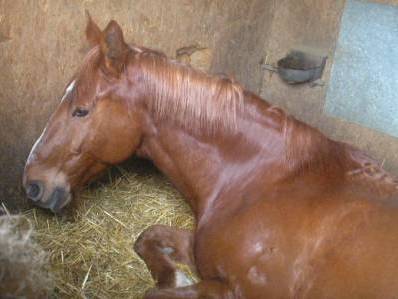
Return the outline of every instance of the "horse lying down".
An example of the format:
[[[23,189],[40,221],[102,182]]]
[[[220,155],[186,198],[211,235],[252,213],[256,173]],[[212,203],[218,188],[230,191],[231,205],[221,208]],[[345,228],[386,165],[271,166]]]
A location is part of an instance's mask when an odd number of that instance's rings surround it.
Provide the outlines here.
[[[121,28],[112,20],[102,32],[90,17],[85,34],[92,47],[80,67],[65,88],[65,93],[27,159],[23,180],[28,197],[39,206],[58,212],[71,201],[73,192],[94,178],[106,168],[125,160],[134,154],[151,160],[173,183],[189,202],[197,221],[194,233],[165,226],[154,226],[145,231],[136,242],[135,250],[143,258],[157,283],[156,288],[147,292],[146,298],[393,298],[398,295],[398,182],[364,153],[346,144],[328,139],[318,131],[286,114],[228,78],[212,76],[171,60],[162,53],[139,46],[126,44]],[[176,266],[183,263],[200,273],[201,281],[192,285]]]

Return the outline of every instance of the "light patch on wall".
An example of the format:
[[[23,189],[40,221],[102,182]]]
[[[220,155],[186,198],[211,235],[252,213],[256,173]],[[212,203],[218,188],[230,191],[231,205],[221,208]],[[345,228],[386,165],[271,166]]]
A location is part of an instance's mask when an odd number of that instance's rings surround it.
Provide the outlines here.
[[[340,117],[376,130],[398,137],[398,6],[374,3],[356,0],[348,0],[344,12],[328,91],[326,100],[325,111],[328,115]]]

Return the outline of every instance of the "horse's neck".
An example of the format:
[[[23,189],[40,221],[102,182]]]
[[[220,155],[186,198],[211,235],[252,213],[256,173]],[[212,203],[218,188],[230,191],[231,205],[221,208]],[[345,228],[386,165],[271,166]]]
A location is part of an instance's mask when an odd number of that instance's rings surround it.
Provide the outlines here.
[[[283,173],[283,167],[285,148],[285,144],[278,128],[270,127],[270,119],[262,118],[261,113],[238,115],[237,123],[238,127],[235,133],[219,131],[209,136],[201,136],[174,125],[167,121],[159,123],[152,122],[148,129],[138,153],[151,159],[159,169],[169,177],[174,184],[185,196],[198,217],[204,214],[207,209],[212,206],[222,193],[242,191],[256,180],[270,183]],[[272,169],[279,169],[277,173]]]
[[[233,133],[220,130],[210,135],[202,135],[175,124],[166,119],[154,121],[153,117],[148,113],[144,126],[143,142],[137,153],[152,160],[159,169],[170,178],[173,183],[183,194],[190,204],[198,219],[218,204],[219,197],[235,199],[260,196],[268,192],[279,192],[281,183],[288,188],[307,184],[332,189],[344,181],[349,170],[357,165],[349,154],[350,150],[343,144],[330,140],[316,130],[287,116],[283,111],[271,107],[255,96],[249,95],[247,101],[249,109],[238,113],[236,121],[237,129]]]
[[[185,197],[198,217],[202,214],[205,207],[204,199],[210,197],[215,189],[221,173],[221,163],[217,148],[210,144],[200,141],[180,130],[176,130],[165,125],[158,129],[156,136],[145,138],[138,153],[140,153],[152,160],[157,167],[167,176]]]

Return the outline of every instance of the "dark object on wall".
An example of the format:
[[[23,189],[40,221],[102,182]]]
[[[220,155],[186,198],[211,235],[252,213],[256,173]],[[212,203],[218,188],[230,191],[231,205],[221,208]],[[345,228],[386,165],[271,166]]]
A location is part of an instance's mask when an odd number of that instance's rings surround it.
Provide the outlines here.
[[[297,84],[311,82],[320,79],[322,75],[326,62],[327,57],[321,57],[313,55],[299,51],[291,51],[286,57],[278,61],[278,70],[277,68],[278,73],[283,80],[289,84]]]
[[[197,69],[207,72],[210,71],[211,66],[213,57],[213,51],[207,47],[203,47],[198,44],[194,44],[194,45],[183,47],[176,50],[176,60],[184,64],[190,65]]]

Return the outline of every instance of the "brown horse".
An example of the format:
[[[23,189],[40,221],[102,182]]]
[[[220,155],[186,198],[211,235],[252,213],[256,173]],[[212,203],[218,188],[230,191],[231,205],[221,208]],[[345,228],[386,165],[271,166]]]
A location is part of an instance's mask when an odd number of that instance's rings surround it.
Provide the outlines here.
[[[59,212],[71,199],[71,192],[90,180],[107,167],[125,160],[134,154],[150,159],[166,175],[183,194],[193,209],[197,222],[195,233],[163,226],[154,226],[143,233],[135,244],[135,250],[145,260],[158,286],[146,294],[147,298],[398,298],[398,183],[369,157],[348,145],[330,140],[318,131],[294,119],[227,78],[211,76],[170,60],[162,53],[125,43],[121,29],[115,21],[111,21],[103,32],[90,18],[86,32],[92,47],[82,66],[70,81],[60,104],[33,148],[27,161],[23,181],[29,198],[43,207]],[[176,263],[183,263],[197,269],[202,281],[193,285],[176,267]]]

